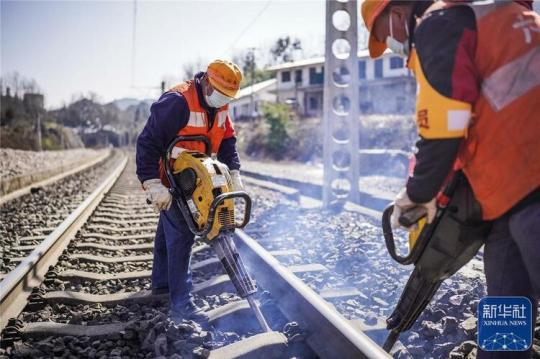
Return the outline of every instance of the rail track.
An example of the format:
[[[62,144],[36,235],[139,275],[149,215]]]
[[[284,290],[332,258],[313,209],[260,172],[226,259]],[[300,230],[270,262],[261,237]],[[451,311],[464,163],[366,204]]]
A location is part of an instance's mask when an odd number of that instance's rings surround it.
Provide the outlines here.
[[[176,326],[166,320],[168,295],[153,295],[149,289],[152,257],[152,245],[157,217],[146,204],[135,175],[133,162],[124,157],[94,192],[38,244],[28,238],[27,256],[19,258],[20,264],[5,276],[0,284],[2,343],[4,354],[14,357],[153,357],[157,356],[180,357],[301,357],[378,358],[388,356],[375,343],[328,304],[327,299],[346,298],[358,294],[349,288],[338,288],[317,293],[298,278],[304,275],[314,275],[328,271],[322,264],[302,262],[299,250],[287,249],[267,251],[244,231],[237,231],[236,244],[260,287],[258,299],[273,331],[269,333],[261,333],[246,301],[236,296],[232,285],[209,246],[196,243],[192,251],[192,269],[194,273],[194,294],[197,302],[208,310],[210,328],[203,328],[190,320]]]

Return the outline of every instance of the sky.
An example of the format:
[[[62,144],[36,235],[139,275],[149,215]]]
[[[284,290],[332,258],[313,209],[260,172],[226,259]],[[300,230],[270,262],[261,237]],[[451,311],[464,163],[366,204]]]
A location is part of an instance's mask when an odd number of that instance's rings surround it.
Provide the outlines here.
[[[257,57],[261,62],[267,57],[268,49],[279,36],[288,35],[302,39],[306,55],[322,54],[324,47],[324,24],[325,8],[324,1],[265,0],[257,1],[133,1],[54,1],[0,0],[1,31],[0,64],[2,77],[15,70],[27,78],[35,79],[44,93],[47,108],[55,108],[69,103],[74,96],[94,92],[103,103],[122,97],[151,98],[158,96],[160,83],[165,78],[181,78],[184,64],[221,58],[231,59],[233,55],[250,47],[257,47]],[[134,71],[132,77],[132,52],[134,8],[136,12]]]

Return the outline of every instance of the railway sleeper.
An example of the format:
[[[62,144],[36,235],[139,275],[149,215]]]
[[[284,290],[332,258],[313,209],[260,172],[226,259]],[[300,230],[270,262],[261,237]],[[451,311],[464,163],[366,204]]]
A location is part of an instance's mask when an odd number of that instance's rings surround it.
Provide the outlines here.
[[[152,219],[154,218],[150,219],[137,219],[129,220],[125,219],[120,222],[125,225],[142,224],[157,224],[158,220],[158,218]],[[118,219],[113,219],[106,217],[97,217],[90,219],[88,223],[98,223],[115,224],[119,224],[119,223]]]
[[[151,277],[151,270],[138,271],[134,272],[109,273],[105,274],[76,270],[67,270],[53,274],[56,278],[63,280],[67,280],[71,282],[88,280],[89,281],[103,281],[123,279],[134,279],[147,278]],[[313,264],[308,264],[296,265],[287,267],[292,273],[297,274],[312,272],[325,272],[329,270],[322,265],[317,263]],[[191,269],[199,269],[198,265],[204,266],[217,264],[215,261],[202,261],[194,264]]]
[[[130,208],[131,207],[140,207],[144,206],[144,196],[140,196],[132,199],[124,200],[125,199],[120,200],[112,198],[108,198],[104,199],[101,203],[104,205],[121,206]]]
[[[143,231],[151,231],[151,232],[155,231],[156,227],[156,225],[147,226],[133,227],[134,226],[122,228],[124,227],[115,227],[103,225],[91,224],[93,225],[86,225],[85,229],[102,231],[119,232]]]
[[[90,262],[117,263],[132,262],[149,261],[153,260],[153,254],[131,256],[113,257],[107,257],[88,254],[71,254],[68,256],[64,254],[60,258],[60,260],[67,260],[74,259],[80,262]],[[215,271],[215,266],[220,266],[221,264],[217,257],[213,257],[197,262],[192,265],[192,269],[211,271]],[[300,252],[297,250],[282,250],[278,251],[272,251],[269,253],[276,257],[300,256]]]
[[[119,220],[119,219],[123,220],[136,219],[159,218],[157,214],[153,212],[152,213],[138,214],[130,214],[126,215],[124,211],[119,211],[119,213],[109,212],[111,211],[105,211],[98,209],[93,213],[97,217],[108,217],[113,218]]]
[[[44,240],[46,237],[46,235],[37,235],[33,236],[25,236],[18,239],[19,244],[21,242],[41,241]]]
[[[154,246],[153,243],[136,244],[122,245],[111,246],[109,245],[98,243],[74,243],[73,247],[81,249],[99,249],[114,252],[122,250],[133,250],[137,251],[138,250],[145,251],[153,249]]]
[[[122,210],[110,208],[97,207],[95,214],[99,216],[103,216],[104,215],[113,217],[124,218],[151,218],[159,216],[151,210],[151,209],[135,213],[131,211]]]
[[[15,342],[25,339],[41,339],[51,336],[85,336],[94,339],[104,339],[126,330],[133,322],[101,324],[97,325],[80,325],[51,322],[35,322],[25,323],[17,319],[10,319],[8,325],[2,333],[2,347],[12,346]],[[210,353],[210,357],[217,358],[224,358],[243,357],[256,354],[275,353],[278,348],[280,354],[288,349],[287,338],[282,333],[271,332],[269,333],[257,334],[232,344],[215,350],[215,354]],[[255,319],[249,304],[246,300],[240,300],[207,311],[210,325],[228,331],[259,331],[259,325]]]
[[[154,213],[152,209],[147,206],[143,207],[135,208],[125,208],[114,206],[108,206],[100,205],[98,210],[102,210],[111,212],[117,214],[127,214],[132,216],[136,215],[145,214],[149,214]]]
[[[155,235],[155,233],[148,233],[132,235],[123,236],[117,235],[109,235],[101,233],[89,232],[90,233],[83,233],[80,235],[84,238],[91,238],[111,240],[121,241],[125,240],[142,239],[154,239]]]

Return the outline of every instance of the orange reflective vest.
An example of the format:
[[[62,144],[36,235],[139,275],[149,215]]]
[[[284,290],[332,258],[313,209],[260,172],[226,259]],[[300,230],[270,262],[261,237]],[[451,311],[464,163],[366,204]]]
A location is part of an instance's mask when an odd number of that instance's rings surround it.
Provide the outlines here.
[[[185,98],[188,105],[190,114],[187,125],[176,134],[180,136],[202,135],[207,137],[211,144],[211,149],[212,155],[216,155],[223,140],[227,133],[227,126],[230,126],[230,119],[228,116],[228,105],[222,107],[217,110],[215,116],[211,129],[209,125],[208,113],[200,103],[194,80],[190,80],[176,86],[169,90],[169,92],[178,92]],[[180,142],[174,147],[179,148],[199,151],[205,153],[205,147],[203,143],[197,142]],[[170,186],[169,182],[166,177],[163,163],[160,159],[160,176],[162,183],[168,187]],[[174,148],[170,157],[175,159],[179,153]]]
[[[475,57],[475,63],[481,78],[481,94],[473,106],[473,115],[464,141],[458,153],[458,164],[464,171],[482,208],[484,220],[494,219],[502,215],[530,193],[540,187],[540,16],[535,13],[512,1],[485,1],[477,3],[447,3],[442,6],[468,6],[474,11],[477,25],[477,47]],[[441,8],[440,3],[435,4],[425,14]]]

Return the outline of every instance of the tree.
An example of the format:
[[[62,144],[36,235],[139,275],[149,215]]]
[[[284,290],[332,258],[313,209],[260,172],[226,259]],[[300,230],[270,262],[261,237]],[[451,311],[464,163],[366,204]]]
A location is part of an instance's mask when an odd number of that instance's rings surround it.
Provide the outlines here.
[[[163,75],[161,79],[164,84],[164,91],[166,91],[183,81],[193,78],[194,77],[188,77],[182,78],[178,75],[166,74],[167,75]]]
[[[23,78],[21,82],[22,84],[22,88],[24,93],[40,93],[41,91],[39,86],[35,80],[33,79],[29,79]]]
[[[255,48],[250,48],[250,49],[237,54],[232,58],[232,62],[238,65],[241,69],[243,74],[243,78],[240,86],[241,88],[252,85],[252,84],[267,80],[271,78],[272,74],[262,68],[260,68],[258,62],[256,61]]]
[[[284,104],[274,104],[268,103],[263,105],[262,109],[265,120],[269,127],[269,128],[266,140],[266,150],[271,156],[278,160],[283,158],[287,149],[290,139],[290,138],[287,132],[287,128],[290,116],[290,110],[288,106]]]
[[[2,82],[6,89],[10,87],[10,92],[12,96],[17,97],[22,86],[20,74],[16,71],[15,71],[7,73],[2,79]]]
[[[16,71],[8,73],[1,78],[0,79],[1,93],[3,94],[7,92],[6,88],[10,88],[10,91],[13,96],[21,97],[26,93],[41,93],[40,87],[35,79],[22,76]]]
[[[207,65],[207,61],[205,61],[201,58],[199,58],[194,61],[193,61],[186,63],[182,66],[184,78],[185,80],[192,79],[194,78],[195,74],[196,74],[201,71],[206,71]]]
[[[294,61],[295,56],[295,52],[302,49],[301,41],[297,38],[291,40],[290,36],[279,37],[273,47],[270,49],[274,62],[278,64],[281,63]]]

